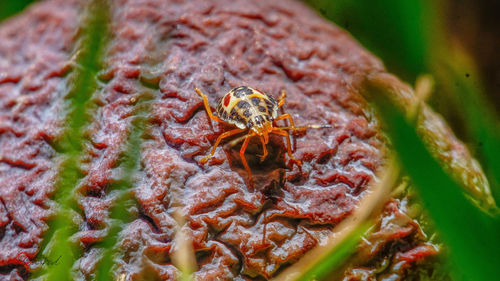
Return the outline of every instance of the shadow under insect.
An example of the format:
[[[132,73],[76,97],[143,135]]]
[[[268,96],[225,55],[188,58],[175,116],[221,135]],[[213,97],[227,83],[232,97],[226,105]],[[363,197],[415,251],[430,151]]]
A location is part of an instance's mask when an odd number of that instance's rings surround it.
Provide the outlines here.
[[[267,147],[268,154],[264,160],[262,161],[261,157],[263,153],[263,148],[258,137],[253,137],[250,141],[245,151],[244,156],[249,166],[252,170],[252,175],[254,186],[260,189],[265,189],[275,185],[284,185],[285,169],[292,169],[294,164],[293,162],[286,158],[286,151],[285,144],[281,136],[274,135],[270,135]],[[231,169],[235,170],[244,178],[248,176],[240,156],[240,152],[242,145],[237,136],[235,139],[227,142],[223,147],[228,159]]]

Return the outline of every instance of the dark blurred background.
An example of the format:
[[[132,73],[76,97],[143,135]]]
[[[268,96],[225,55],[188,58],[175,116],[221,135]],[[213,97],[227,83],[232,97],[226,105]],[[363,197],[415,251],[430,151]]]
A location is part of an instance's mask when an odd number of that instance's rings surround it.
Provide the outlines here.
[[[498,119],[500,104],[500,22],[499,18],[500,8],[500,1],[490,0],[381,0],[375,1],[365,0],[303,0],[324,16],[348,31],[365,47],[382,59],[388,70],[413,86],[421,74],[430,74],[434,81],[434,89],[428,101],[431,106],[445,117],[459,137],[467,143],[473,152],[482,145],[482,140],[477,137],[478,132],[473,132],[476,123],[484,116],[493,130],[499,130]]]
[[[473,75],[481,90],[495,106],[496,113],[500,107],[500,1],[492,0],[377,0],[304,0],[312,7],[324,16],[348,31],[367,48],[382,59],[390,71],[396,74],[408,83],[413,84],[418,76],[425,73],[433,74],[441,60],[463,59],[470,65],[470,69],[463,65],[463,76],[469,79]],[[0,22],[21,11],[34,0],[0,0]]]
[[[476,1],[470,0],[457,0],[449,2],[446,8],[446,23],[451,39],[456,40],[457,44],[461,44],[477,63],[480,74],[483,78],[486,92],[492,101],[496,104],[497,113],[500,106],[500,1],[492,0],[480,0]]]

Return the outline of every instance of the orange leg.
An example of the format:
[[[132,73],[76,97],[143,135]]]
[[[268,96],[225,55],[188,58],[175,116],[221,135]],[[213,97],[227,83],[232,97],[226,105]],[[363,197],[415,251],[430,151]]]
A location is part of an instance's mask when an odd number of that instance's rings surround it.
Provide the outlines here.
[[[214,115],[213,114],[211,109],[207,98],[205,94],[204,94],[197,88],[195,88],[195,90],[200,97],[202,97],[206,111],[210,118],[211,119],[218,122],[225,122],[221,120],[221,119]]]
[[[209,155],[208,155],[201,159],[201,164],[203,164],[207,162],[214,154],[219,144],[222,140],[223,139],[228,137],[242,132],[246,130],[247,129],[241,129],[237,128],[239,129],[234,129],[230,131],[224,133],[220,135],[219,136],[216,141]]]
[[[273,128],[272,133],[273,133],[284,136],[286,137],[287,147],[287,152],[291,160],[295,162],[300,168],[301,165],[301,161],[297,159],[292,155],[291,148],[291,144],[290,137],[288,132],[279,128]]]
[[[281,120],[288,119],[290,123],[290,126],[293,127],[295,126],[292,116],[290,114],[286,113],[286,114],[281,115],[274,119],[274,121],[279,121]]]
[[[278,121],[282,120],[287,119],[289,120],[290,124],[291,127],[295,127],[295,125],[293,119],[291,115],[287,113],[286,113],[284,114],[283,114],[279,116],[275,119],[274,120],[274,121]],[[289,142],[290,138],[288,135],[288,140]]]
[[[252,132],[247,135],[244,141],[240,150],[240,157],[244,167],[245,167],[246,171],[247,171],[250,184],[251,186],[252,184],[252,174],[247,162],[244,154],[247,147],[252,136],[256,135]]]
[[[285,102],[286,94],[286,90],[282,90],[280,97],[278,99],[278,107],[281,107]]]
[[[263,162],[267,156],[268,154],[268,153],[265,141],[263,137],[261,135],[260,138],[263,148],[263,155],[257,155],[260,156],[260,161]]]

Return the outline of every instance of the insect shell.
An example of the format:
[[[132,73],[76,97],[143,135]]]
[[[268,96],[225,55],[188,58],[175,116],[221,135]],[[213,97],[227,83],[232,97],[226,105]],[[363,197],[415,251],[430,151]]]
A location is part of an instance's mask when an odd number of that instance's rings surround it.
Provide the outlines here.
[[[197,88],[194,89],[202,99],[206,110],[211,120],[228,123],[235,125],[238,128],[225,132],[219,136],[211,150],[210,154],[201,159],[201,163],[203,164],[214,155],[216,149],[222,139],[229,137],[233,135],[249,131],[246,135],[235,140],[236,141],[244,140],[240,152],[242,162],[248,174],[250,183],[252,183],[251,176],[251,171],[245,158],[244,154],[251,137],[258,136],[262,144],[263,150],[263,155],[260,155],[262,162],[268,154],[266,147],[268,140],[268,135],[272,133],[286,137],[286,147],[288,156],[300,167],[301,161],[292,156],[290,136],[288,130],[305,130],[309,128],[314,128],[316,129],[330,127],[329,125],[310,125],[295,127],[292,116],[286,113],[278,116],[278,109],[284,104],[287,91],[283,90],[281,95],[277,101],[271,96],[246,86],[241,86],[231,90],[220,100],[215,112],[213,114],[209,104],[207,96]],[[289,119],[291,126],[283,127],[276,126],[275,122],[281,120]]]
[[[246,86],[240,86],[229,91],[220,101],[215,111],[215,115],[225,122],[232,124],[241,129],[247,128],[253,130],[257,133],[264,131],[270,131],[271,128],[267,128],[278,115],[278,103],[273,97],[254,89]]]

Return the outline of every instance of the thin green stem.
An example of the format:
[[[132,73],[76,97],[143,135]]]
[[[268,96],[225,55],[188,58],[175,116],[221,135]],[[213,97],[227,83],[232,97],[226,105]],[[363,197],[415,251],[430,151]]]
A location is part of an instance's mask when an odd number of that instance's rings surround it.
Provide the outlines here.
[[[33,274],[32,278],[40,277],[46,280],[71,280],[70,272],[74,263],[81,255],[81,247],[71,240],[72,235],[78,231],[78,227],[75,223],[75,210],[79,210],[74,198],[74,190],[82,176],[79,165],[84,139],[82,131],[90,119],[89,112],[94,105],[90,100],[97,86],[95,78],[100,68],[101,59],[107,37],[107,26],[109,9],[107,1],[101,0],[95,0],[90,2],[86,14],[87,18],[83,23],[81,30],[80,44],[75,52],[74,71],[69,78],[69,90],[66,98],[68,103],[67,108],[66,127],[61,137],[54,145],[56,149],[61,155],[62,161],[58,180],[56,184],[56,189],[53,199],[57,202],[58,208],[54,217],[48,223],[49,229],[45,235],[41,247],[40,254],[52,260],[61,257],[57,266],[44,266],[40,271]]]

